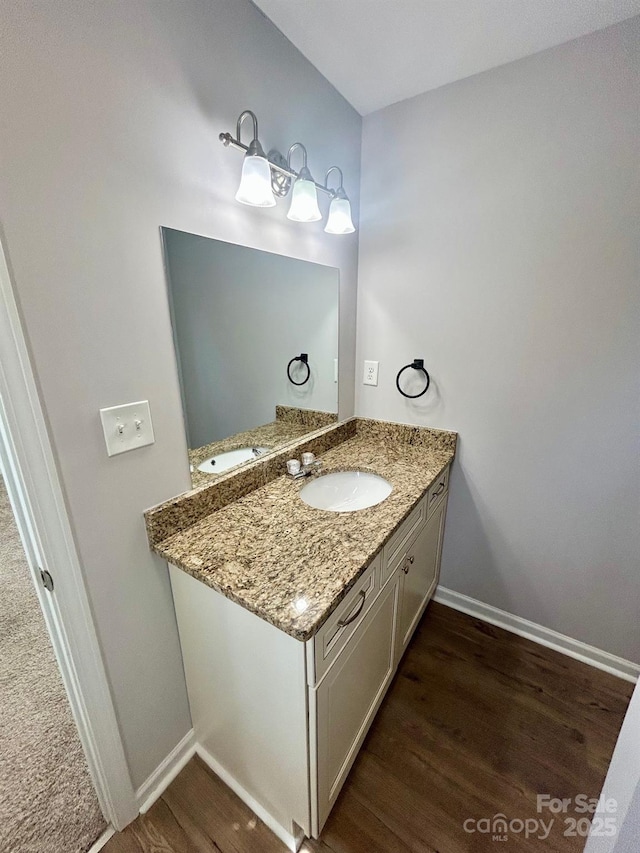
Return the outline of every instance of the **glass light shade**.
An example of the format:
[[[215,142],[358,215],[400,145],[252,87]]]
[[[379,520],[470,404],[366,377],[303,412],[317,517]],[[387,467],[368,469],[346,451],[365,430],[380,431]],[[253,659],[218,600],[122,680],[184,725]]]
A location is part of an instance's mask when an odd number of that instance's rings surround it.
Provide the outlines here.
[[[271,171],[268,161],[264,156],[246,154],[243,161],[241,181],[235,197],[237,201],[249,205],[261,207],[272,207],[276,205],[271,186]]]
[[[318,205],[316,187],[312,180],[307,180],[299,177],[295,182],[293,187],[291,204],[287,216],[290,220],[302,222],[311,222],[320,220],[322,217]]]
[[[352,221],[350,203],[348,199],[336,197],[331,201],[328,219],[324,230],[326,233],[335,234],[345,234],[354,232],[355,228]]]

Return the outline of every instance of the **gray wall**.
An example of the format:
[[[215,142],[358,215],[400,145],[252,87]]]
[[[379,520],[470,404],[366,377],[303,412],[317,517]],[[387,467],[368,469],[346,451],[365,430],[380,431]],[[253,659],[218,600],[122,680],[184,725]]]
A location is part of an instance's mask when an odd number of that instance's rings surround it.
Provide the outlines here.
[[[442,571],[443,585],[629,659],[640,661],[639,476],[638,418],[640,346],[638,207],[640,135],[640,18],[392,106],[364,118],[358,307],[357,414],[449,428],[460,432],[459,453],[453,476]],[[423,402],[406,402],[394,389],[395,372],[414,357],[424,357],[434,384]],[[380,359],[380,386],[360,385],[362,359]]]
[[[165,225],[339,267],[345,333],[340,343],[344,376],[353,369],[357,235],[337,238],[324,234],[321,222],[307,227],[286,220],[286,204],[264,212],[234,202],[242,156],[218,143],[218,132],[233,129],[239,112],[249,107],[257,111],[264,144],[282,149],[298,138],[308,144],[310,169],[317,175],[334,162],[341,165],[357,212],[361,119],[319,74],[246,0],[110,0],[106,2],[3,0],[0,33],[0,215],[17,290],[135,785],[139,785],[187,731],[190,721],[166,565],[149,552],[143,527],[142,510],[191,486],[163,267],[159,226]],[[97,412],[100,407],[149,398],[156,437],[155,446],[108,459]],[[341,382],[340,410],[347,415],[352,408],[353,383]]]
[[[338,313],[339,277],[337,269],[168,229],[164,231],[174,331],[189,445],[192,449],[274,420],[276,404],[336,413],[338,404],[334,362],[338,355]],[[297,386],[288,381],[286,370],[289,360],[303,352],[309,354],[310,379],[303,385]],[[294,381],[303,381],[307,369],[298,364],[290,367]]]

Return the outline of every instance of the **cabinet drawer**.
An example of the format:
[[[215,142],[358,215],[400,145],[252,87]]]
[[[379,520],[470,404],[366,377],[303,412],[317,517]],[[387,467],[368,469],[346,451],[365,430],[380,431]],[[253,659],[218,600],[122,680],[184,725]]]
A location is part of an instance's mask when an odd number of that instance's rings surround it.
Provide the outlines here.
[[[426,516],[426,500],[422,499],[385,545],[382,553],[381,574],[381,587],[385,584],[405,555],[410,541],[424,523]]]
[[[443,494],[447,491],[449,479],[449,472],[450,468],[448,465],[443,472],[438,476],[430,488],[427,495],[427,516],[429,516],[438,503]]]
[[[378,571],[382,555],[378,555],[369,566],[350,591],[345,599],[337,608],[314,638],[313,672],[309,672],[309,681],[311,685],[318,683],[331,664],[349,639],[358,629],[376,596]]]

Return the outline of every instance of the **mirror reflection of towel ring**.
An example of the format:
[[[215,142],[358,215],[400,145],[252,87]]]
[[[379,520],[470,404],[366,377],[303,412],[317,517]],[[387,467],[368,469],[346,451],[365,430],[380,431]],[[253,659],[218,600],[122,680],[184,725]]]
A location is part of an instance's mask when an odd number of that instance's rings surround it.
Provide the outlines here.
[[[291,383],[297,386],[301,386],[307,383],[310,377],[310,367],[308,361],[308,353],[301,353],[300,355],[295,357],[290,360],[287,366],[287,377]],[[296,362],[301,362],[305,366],[307,371],[306,376],[302,381],[295,381],[291,375],[291,366]]]
[[[400,369],[396,378],[396,386],[398,391],[405,397],[411,399],[415,399],[424,395],[428,390],[430,383],[430,378],[429,374],[425,368],[423,359],[414,359],[414,361]],[[400,378],[403,372],[411,368],[422,372],[426,378],[426,384],[423,390],[416,394],[409,394],[402,390],[400,386]]]

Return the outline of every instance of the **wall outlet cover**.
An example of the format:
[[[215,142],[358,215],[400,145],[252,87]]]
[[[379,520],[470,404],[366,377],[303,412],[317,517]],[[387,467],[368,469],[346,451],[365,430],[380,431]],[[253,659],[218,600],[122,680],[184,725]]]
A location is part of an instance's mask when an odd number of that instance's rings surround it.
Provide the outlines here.
[[[112,456],[145,446],[153,444],[155,440],[148,401],[140,401],[133,403],[100,409],[100,414],[108,456]]]
[[[367,385],[378,386],[378,373],[379,361],[364,360],[364,367],[363,384]]]

